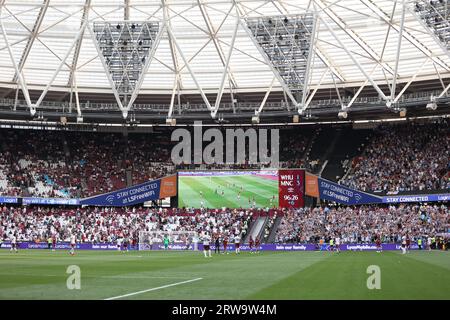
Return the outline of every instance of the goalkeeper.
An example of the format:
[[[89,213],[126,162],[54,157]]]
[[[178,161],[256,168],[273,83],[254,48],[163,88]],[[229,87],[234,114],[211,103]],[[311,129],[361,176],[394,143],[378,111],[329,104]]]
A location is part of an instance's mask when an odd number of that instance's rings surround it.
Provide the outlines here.
[[[164,241],[164,250],[168,250],[169,243],[170,241],[168,235],[165,235],[164,238],[163,243]]]

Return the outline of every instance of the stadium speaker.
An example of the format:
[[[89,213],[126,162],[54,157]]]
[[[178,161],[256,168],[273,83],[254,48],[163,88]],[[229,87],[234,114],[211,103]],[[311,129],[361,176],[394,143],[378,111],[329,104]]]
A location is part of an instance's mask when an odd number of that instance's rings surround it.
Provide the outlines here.
[[[299,115],[294,115],[293,118],[293,123],[299,123],[299,119],[300,121]]]
[[[403,109],[400,109],[399,116],[402,117],[406,117],[407,112],[405,108],[401,108]]]
[[[176,119],[172,118],[167,118],[166,120],[166,124],[171,126],[175,126],[176,124]]]
[[[252,124],[259,124],[260,120],[258,116],[253,116],[252,119]]]
[[[348,117],[348,113],[344,111],[342,111],[338,113],[338,117],[341,119],[346,119]]]
[[[67,123],[67,118],[65,117],[60,117],[60,122],[62,125],[66,125]]]

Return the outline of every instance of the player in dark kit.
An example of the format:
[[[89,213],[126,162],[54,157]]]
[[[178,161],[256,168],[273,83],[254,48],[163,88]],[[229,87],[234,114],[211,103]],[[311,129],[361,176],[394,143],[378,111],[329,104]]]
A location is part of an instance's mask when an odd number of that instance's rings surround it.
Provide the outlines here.
[[[56,235],[53,235],[52,238],[52,251],[55,251],[56,249]]]
[[[379,237],[377,237],[376,241],[376,245],[377,251],[378,253],[382,252],[381,238]]]
[[[254,241],[252,236],[250,236],[249,245],[250,253],[253,254],[253,249]]]
[[[225,254],[229,254],[228,250],[227,252],[228,241],[228,237],[226,236],[224,236],[223,239],[223,252],[221,253]]]
[[[220,240],[219,235],[216,235],[215,242],[215,246],[214,253],[219,253],[220,255]]]
[[[411,241],[409,235],[407,235],[406,238],[406,250],[409,251],[410,251]]]

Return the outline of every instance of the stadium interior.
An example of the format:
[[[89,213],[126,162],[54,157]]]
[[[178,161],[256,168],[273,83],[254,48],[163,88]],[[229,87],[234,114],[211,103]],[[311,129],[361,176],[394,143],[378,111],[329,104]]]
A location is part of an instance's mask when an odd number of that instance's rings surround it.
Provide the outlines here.
[[[65,250],[75,250],[101,265],[103,259],[92,254],[105,251],[105,264],[118,257],[106,255],[116,250],[141,252],[143,242],[149,244],[162,268],[176,268],[164,261],[163,250],[179,251],[192,250],[192,242],[198,242],[206,253],[208,246],[224,251],[228,240],[237,256],[243,250],[268,255],[267,267],[282,268],[269,258],[278,251],[341,251],[390,251],[398,253],[407,240],[407,251],[430,250],[444,253],[427,266],[427,257],[414,258],[411,272],[426,272],[437,265],[446,276],[433,274],[408,293],[388,292],[381,298],[448,298],[449,288],[450,205],[450,0],[347,0],[343,1],[313,0],[260,1],[256,0],[149,1],[131,0],[72,0],[70,5],[61,0],[0,0],[0,250],[2,268],[11,269],[16,260],[10,251],[29,252],[31,261],[43,258],[34,248]],[[249,159],[252,146],[261,153],[261,145],[244,136],[245,160],[222,163],[181,163],[174,160],[175,134],[180,128],[194,137],[198,125],[224,135],[231,130],[278,131],[278,166]],[[38,287],[9,279],[0,271],[0,299],[40,298]],[[250,291],[241,290],[237,298],[329,298],[327,294],[289,290],[279,295],[262,286]],[[75,297],[38,278],[30,280],[31,285],[48,286],[53,298],[97,299],[103,296],[95,289]],[[121,280],[105,296],[121,299],[129,291],[141,291],[138,280],[129,284]],[[199,288],[193,299],[227,298],[231,291],[202,292]],[[287,255],[288,271],[297,284],[305,279]],[[283,172],[302,182],[282,193]],[[131,263],[128,270],[114,271],[109,276],[130,272],[158,277]],[[169,299],[190,298],[187,288],[162,296]],[[187,152],[194,160],[196,147],[206,151],[212,140],[204,140]],[[378,298],[356,290],[340,298]],[[188,256],[189,273],[195,274],[196,259],[203,254]],[[285,287],[288,279],[276,276],[269,285]],[[236,152],[235,145],[221,144],[220,153]],[[336,282],[342,286],[352,278],[348,275]],[[217,270],[229,263],[226,259],[216,263]],[[143,239],[143,233],[155,233],[155,238]],[[92,286],[105,286],[97,276]],[[166,285],[161,279],[146,287]],[[308,191],[311,180],[317,190]],[[158,298],[149,292],[147,299]],[[271,135],[267,144],[276,142]]]

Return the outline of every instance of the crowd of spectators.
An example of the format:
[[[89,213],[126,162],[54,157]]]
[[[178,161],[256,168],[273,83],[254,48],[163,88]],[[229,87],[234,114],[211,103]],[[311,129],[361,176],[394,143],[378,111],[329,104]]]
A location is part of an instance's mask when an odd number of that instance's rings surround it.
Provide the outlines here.
[[[367,243],[374,242],[377,237],[381,237],[382,241],[386,243],[393,242],[400,242],[402,237],[407,235],[412,239],[420,237],[434,235],[440,232],[450,232],[450,207],[446,205],[432,205],[406,204],[408,205],[390,206],[327,207],[306,208],[291,210],[284,215],[276,233],[276,242],[281,243],[289,242],[298,243],[317,243],[320,239],[340,237],[342,243]]]
[[[173,164],[171,158],[172,147],[176,142],[170,142],[170,131],[148,134],[132,133],[128,134],[34,130],[20,130],[0,129],[0,195],[75,198],[87,197],[119,189],[171,174],[181,169],[258,169],[264,166],[249,163],[247,154],[244,163],[229,165],[184,164],[180,165]],[[365,148],[362,154],[354,159],[349,173],[341,180],[341,184],[358,189],[368,191],[397,192],[401,191],[450,189],[450,126],[448,120],[444,120],[439,124],[407,124],[396,126],[388,126],[378,129],[372,140]],[[311,168],[311,163],[305,163],[306,153],[310,147],[314,130],[302,130],[295,128],[280,130],[280,147],[279,153],[280,167],[298,168],[302,167]]]
[[[353,160],[352,167],[348,175],[341,180],[341,184],[357,189],[365,191],[397,192],[401,191],[450,189],[450,121],[443,121],[439,124],[417,124],[413,123],[405,125],[381,127],[361,155]]]
[[[303,135],[302,132],[294,131],[292,132],[288,131],[282,132],[279,154],[280,152],[280,166],[286,168],[304,168],[308,165],[305,161],[305,153],[309,144],[311,137]]]
[[[72,234],[76,235],[77,241],[83,243],[87,242],[94,243],[114,242],[118,237],[126,237],[137,241],[140,231],[193,231],[201,235],[205,233],[212,234],[224,234],[245,236],[247,232],[254,213],[250,210],[227,209],[201,210],[190,211],[186,209],[181,210],[159,209],[136,207],[128,209],[116,208],[78,208],[74,209],[41,207],[6,207],[0,208],[0,239],[9,240],[14,234],[19,241],[43,241],[54,236],[60,241],[69,241]]]
[[[27,195],[32,194],[39,197],[63,197],[75,191],[79,186],[79,179],[74,175],[67,175],[67,166],[65,160],[66,155],[64,151],[63,141],[55,135],[46,135],[42,133],[37,134],[33,134],[23,131],[0,130],[0,194],[11,195]]]
[[[7,241],[15,234],[19,241],[43,241],[54,236],[60,241],[69,241],[71,235],[75,234],[78,242],[102,243],[115,241],[119,237],[126,237],[138,242],[139,231],[166,231],[170,232],[187,231],[196,232],[200,235],[207,233],[211,235],[218,234],[231,236],[240,235],[242,240],[246,238],[252,221],[259,215],[268,215],[273,225],[278,216],[282,218],[276,231],[275,243],[317,243],[320,239],[340,237],[342,243],[371,243],[379,236],[384,243],[400,242],[403,236],[407,235],[413,240],[422,237],[450,231],[450,207],[446,205],[407,204],[395,206],[322,207],[283,210],[278,212],[261,210],[237,209],[212,209],[206,210],[147,208],[138,207],[130,208],[97,208],[19,207],[0,207],[0,239]],[[263,237],[263,242],[267,242],[267,237]]]
[[[232,165],[228,164],[187,164],[175,165],[171,159],[172,148],[176,142],[170,141],[170,132],[150,134],[129,134],[78,132],[33,130],[13,130],[1,129],[0,134],[0,195],[20,196],[55,197],[62,198],[86,197],[108,192],[165,176],[182,169],[257,169],[263,167],[259,164],[249,164],[248,153],[244,162]],[[295,132],[291,130],[282,130],[280,134],[280,165],[284,167],[301,167],[303,154],[308,143],[308,137],[304,136],[293,138]],[[267,148],[270,150],[270,141]]]
[[[86,197],[115,190],[161,177],[174,172],[174,166],[169,163],[170,150],[158,141],[142,135],[132,135],[128,137],[118,134],[99,134],[80,132],[56,132],[21,130],[0,130],[0,195],[20,196],[55,197],[61,198]]]

